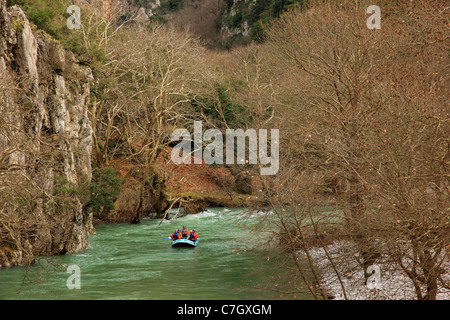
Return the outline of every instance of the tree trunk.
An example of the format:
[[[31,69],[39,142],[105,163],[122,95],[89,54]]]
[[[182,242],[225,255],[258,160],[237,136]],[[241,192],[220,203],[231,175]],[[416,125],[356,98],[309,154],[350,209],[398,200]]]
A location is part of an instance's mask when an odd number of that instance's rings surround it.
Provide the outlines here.
[[[142,209],[143,208],[144,194],[145,182],[144,182],[141,187],[139,198],[139,203],[135,213],[135,215],[131,222],[131,223],[136,224],[137,224],[141,223]]]
[[[376,261],[380,256],[379,250],[370,242],[369,235],[367,233],[367,228],[365,228],[363,218],[365,209],[366,210],[362,195],[361,185],[358,178],[353,178],[350,182],[350,195],[347,203],[350,207],[349,212],[346,216],[348,226],[353,235],[353,238],[358,248],[359,253],[362,258],[362,264],[364,271],[365,283],[366,283],[371,274],[366,271],[370,266],[375,264]]]
[[[424,273],[425,277],[426,287],[426,293],[423,299],[426,300],[436,300],[437,293],[438,289],[438,284],[437,282],[438,278],[438,274],[437,269],[435,265],[435,260],[429,250],[424,250],[423,256],[424,260],[422,264],[422,269]]]

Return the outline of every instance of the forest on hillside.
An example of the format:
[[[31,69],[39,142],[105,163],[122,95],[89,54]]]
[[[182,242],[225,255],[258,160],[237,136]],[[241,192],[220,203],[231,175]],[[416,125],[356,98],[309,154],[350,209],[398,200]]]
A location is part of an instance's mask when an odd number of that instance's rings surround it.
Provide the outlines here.
[[[156,212],[161,219],[168,210],[191,200],[197,195],[186,193],[170,160],[171,136],[176,129],[184,128],[194,132],[194,121],[202,121],[204,130],[215,129],[225,135],[227,129],[279,130],[279,169],[276,175],[260,176],[260,164],[212,165],[211,177],[230,201],[256,195],[260,208],[270,209],[279,228],[273,235],[282,250],[291,253],[297,272],[316,299],[327,299],[328,295],[315,268],[311,249],[322,247],[345,297],[344,277],[348,271],[339,264],[355,257],[366,281],[370,278],[369,267],[382,260],[396,271],[405,275],[414,286],[416,299],[436,299],[439,292],[450,290],[450,232],[449,189],[450,132],[448,91],[449,85],[449,14],[447,1],[377,1],[381,14],[381,28],[367,28],[369,1],[305,1],[271,0],[241,1],[162,0],[149,19],[142,23],[135,20],[139,8],[152,9],[151,1],[129,0],[126,15],[120,7],[107,19],[93,9],[95,0],[81,10],[81,29],[70,30],[67,26],[69,0],[7,0],[8,7],[15,5],[23,9],[36,33],[43,32],[73,54],[76,64],[91,69],[93,77],[87,110],[92,127],[92,179],[74,186],[64,176],[54,180],[56,189],[51,195],[22,182],[19,189],[30,188],[30,193],[20,193],[6,178],[13,168],[0,165],[0,193],[25,211],[39,199],[61,203],[76,194],[83,208],[97,218],[139,223],[141,217]],[[0,204],[0,248],[25,250],[38,220],[28,223],[12,217],[4,203]],[[326,247],[335,241],[350,241],[355,247],[345,254],[328,252]],[[316,280],[308,278],[310,270],[298,262],[298,250],[303,251]],[[60,74],[77,89],[80,80],[59,69]],[[8,126],[0,121],[0,137],[7,136]],[[19,168],[24,178],[34,174],[31,169]],[[0,90],[0,108],[9,97]],[[329,215],[323,215],[324,207],[334,208]],[[0,163],[7,161],[5,152]]]

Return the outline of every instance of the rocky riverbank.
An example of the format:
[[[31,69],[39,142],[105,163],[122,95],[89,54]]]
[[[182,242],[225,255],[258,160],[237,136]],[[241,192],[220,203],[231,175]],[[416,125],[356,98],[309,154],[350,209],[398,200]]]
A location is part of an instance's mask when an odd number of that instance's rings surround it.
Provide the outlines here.
[[[361,266],[355,243],[345,240],[340,240],[334,242],[326,247],[327,252],[333,260],[336,268],[341,276],[339,279],[324,249],[319,247],[311,249],[310,253],[322,277],[322,285],[332,299],[339,300],[343,300],[346,298],[350,300],[413,300],[417,299],[412,281],[408,277],[405,273],[400,270],[387,260],[386,257],[382,257],[377,261],[376,268],[379,273],[379,279],[377,281],[375,273],[371,283],[365,284],[364,277],[364,271]],[[450,300],[450,289],[441,288],[437,295],[437,300]],[[449,270],[450,266],[448,259],[441,268]],[[444,274],[444,278],[450,278],[450,274]],[[303,256],[304,252],[299,251],[299,255]],[[342,294],[345,290],[346,297]]]

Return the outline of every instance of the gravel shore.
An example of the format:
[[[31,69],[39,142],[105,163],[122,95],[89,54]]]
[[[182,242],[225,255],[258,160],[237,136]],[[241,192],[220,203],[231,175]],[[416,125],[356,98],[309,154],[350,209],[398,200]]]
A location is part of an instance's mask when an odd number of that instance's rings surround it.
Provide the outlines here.
[[[348,241],[337,241],[326,247],[329,255],[332,257],[336,268],[341,276],[340,282],[323,248],[314,248],[309,251],[311,255],[322,275],[322,284],[332,298],[336,300],[340,300],[345,299],[342,288],[343,285],[348,300],[412,300],[417,299],[412,281],[401,271],[381,257],[379,262],[372,267],[372,276],[369,277],[370,281],[366,284],[364,282],[364,273],[358,258],[359,255],[354,244]],[[450,300],[450,290],[441,287],[436,299],[441,300]],[[445,270],[450,270],[450,263],[447,259],[444,266]],[[442,277],[448,281],[450,280],[450,273],[446,273]],[[304,252],[299,251],[299,255],[304,255]]]

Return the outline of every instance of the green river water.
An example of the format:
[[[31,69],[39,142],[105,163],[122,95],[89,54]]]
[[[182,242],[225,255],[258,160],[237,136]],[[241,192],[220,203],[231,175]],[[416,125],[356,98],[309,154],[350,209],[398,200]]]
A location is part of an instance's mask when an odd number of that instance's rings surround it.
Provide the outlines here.
[[[278,289],[279,274],[272,269],[271,251],[265,247],[264,233],[252,233],[251,227],[261,223],[258,215],[249,216],[243,209],[212,208],[200,214],[190,215],[175,219],[171,222],[165,221],[159,226],[160,220],[145,219],[139,224],[100,225],[96,227],[96,234],[90,237],[88,248],[82,252],[44,260],[30,268],[19,267],[0,270],[0,299],[177,299],[189,300],[204,299],[240,300],[257,299],[279,299],[281,294],[275,290],[266,290],[271,288]],[[196,229],[199,235],[199,245],[195,248],[171,248],[171,240],[162,240],[171,234],[175,228],[181,228],[184,224],[189,230]],[[66,272],[69,265],[77,265],[80,271],[80,289],[68,289],[67,281],[71,274]],[[284,298],[310,299],[307,294],[280,297]]]

